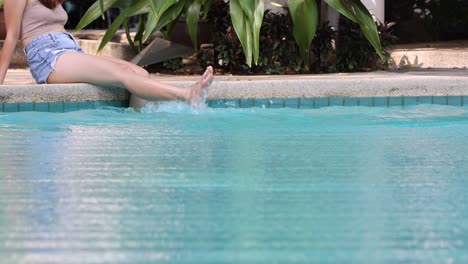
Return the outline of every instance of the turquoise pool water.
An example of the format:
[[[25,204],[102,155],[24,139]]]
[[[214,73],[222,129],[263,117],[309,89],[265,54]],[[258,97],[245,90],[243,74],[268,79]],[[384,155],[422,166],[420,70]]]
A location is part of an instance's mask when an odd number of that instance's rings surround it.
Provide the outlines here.
[[[306,110],[288,109],[206,109],[193,112],[182,104],[170,103],[138,113],[121,108],[108,108],[57,114],[49,113],[0,113],[0,263],[331,263],[468,263],[468,107],[421,105],[409,107],[330,107]]]

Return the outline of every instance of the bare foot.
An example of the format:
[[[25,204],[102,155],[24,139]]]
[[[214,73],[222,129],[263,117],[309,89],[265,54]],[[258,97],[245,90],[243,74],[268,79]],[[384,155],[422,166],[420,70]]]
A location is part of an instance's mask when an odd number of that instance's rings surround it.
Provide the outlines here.
[[[198,82],[191,86],[187,100],[186,100],[189,105],[196,107],[200,107],[204,102],[206,98],[206,89],[210,86],[214,79],[213,68],[209,66],[201,78]]]

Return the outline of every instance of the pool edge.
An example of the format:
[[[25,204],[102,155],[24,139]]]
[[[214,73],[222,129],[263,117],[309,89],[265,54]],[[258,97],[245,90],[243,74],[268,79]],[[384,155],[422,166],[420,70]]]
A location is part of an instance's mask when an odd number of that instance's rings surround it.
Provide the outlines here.
[[[382,72],[346,74],[312,75],[280,76],[217,76],[215,81],[209,89],[208,100],[234,100],[257,99],[262,100],[314,98],[325,98],[329,101],[343,101],[341,105],[349,105],[345,101],[360,101],[359,98],[397,98],[385,100],[394,102],[386,105],[398,105],[401,98],[448,97],[444,99],[435,99],[448,102],[449,100],[463,103],[468,95],[468,70],[451,70],[449,71]],[[128,105],[128,92],[119,88],[108,88],[85,84],[66,84],[64,85],[3,85],[0,90],[0,112],[7,105],[13,104],[68,103],[86,103],[101,102],[101,104],[119,105],[123,106]],[[162,82],[188,88],[193,82],[195,78],[171,77],[153,77]],[[24,108],[30,109],[31,105]]]

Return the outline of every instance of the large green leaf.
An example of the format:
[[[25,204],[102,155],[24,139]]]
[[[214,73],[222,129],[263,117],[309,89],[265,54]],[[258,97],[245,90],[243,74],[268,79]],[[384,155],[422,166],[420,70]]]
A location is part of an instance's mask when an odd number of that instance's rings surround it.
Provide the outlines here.
[[[376,24],[373,19],[367,8],[364,6],[360,0],[323,0],[328,4],[342,14],[351,20],[359,24],[362,32],[369,41],[376,51],[380,57],[384,56]]]
[[[105,17],[104,11],[105,13],[104,6],[104,0],[99,0],[99,5],[101,13],[102,18],[104,19]]]
[[[141,14],[148,13],[149,11],[149,4],[147,0],[139,0],[139,1],[130,7],[124,10],[114,21],[108,29],[103,37],[103,38],[100,44],[98,51],[102,50],[105,46],[114,36],[128,17]]]
[[[245,15],[247,19],[247,24],[250,28],[252,35],[253,58],[256,65],[258,63],[259,53],[260,30],[263,22],[264,10],[264,0],[250,0],[248,1],[240,1],[240,4]]]
[[[172,6],[176,4],[180,1],[185,2],[181,0],[149,0],[149,1],[151,5],[151,15],[155,17],[156,24],[158,24],[163,14]]]
[[[230,13],[232,22],[237,35],[242,45],[246,59],[246,63],[250,68],[252,65],[252,44],[251,37],[252,39],[250,28],[248,24],[248,20],[242,8],[240,2],[244,0],[230,0]]]
[[[310,47],[316,31],[318,22],[318,8],[317,4],[315,0],[289,0],[288,4],[290,11],[294,24],[294,31],[293,33],[300,50],[301,55],[304,61],[306,69],[309,69],[310,63]]]
[[[213,0],[204,0],[203,7],[204,5],[203,13],[204,11],[204,18],[207,18],[209,12],[213,2]]]
[[[253,59],[255,64],[258,64],[260,42],[260,29],[263,21],[264,9],[264,0],[251,0],[247,1],[243,0],[230,0],[230,12],[233,25],[240,41],[241,41],[246,59],[246,63],[251,67]]]
[[[155,32],[160,30],[167,25],[176,20],[177,20],[181,13],[185,4],[184,0],[179,2],[174,5],[172,5],[158,20],[155,16],[151,15],[148,18],[148,20],[146,26],[145,33],[143,37],[143,43],[147,41]]]
[[[80,31],[88,25],[95,20],[100,17],[101,13],[103,12],[114,5],[118,0],[101,0],[99,1],[103,1],[103,6],[101,10],[100,3],[101,2],[95,2],[87,11],[82,18],[79,23],[76,27],[76,31]]]
[[[253,32],[252,30],[253,36],[253,52],[255,64],[258,64],[259,57],[260,43],[260,35],[261,27],[263,22],[264,14],[264,0],[253,0],[254,6],[252,6],[253,10]]]
[[[160,20],[165,17],[174,17],[175,20],[180,14],[180,8],[184,6],[185,2],[184,0],[149,0],[151,9],[150,15],[146,26],[145,33],[143,37],[143,42],[146,42],[151,36],[154,32],[160,29],[156,29],[160,23]],[[174,10],[178,10],[176,15],[174,15]],[[166,14],[167,11],[170,14]]]
[[[203,0],[194,0],[189,6],[186,13],[186,21],[188,28],[189,34],[193,43],[195,50],[198,50],[198,25],[202,3]]]

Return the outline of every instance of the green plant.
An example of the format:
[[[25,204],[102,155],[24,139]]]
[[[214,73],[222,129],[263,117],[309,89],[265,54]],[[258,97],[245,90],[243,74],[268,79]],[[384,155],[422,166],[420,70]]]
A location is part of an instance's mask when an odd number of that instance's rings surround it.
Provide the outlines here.
[[[306,69],[308,69],[309,55],[309,51],[318,23],[318,8],[316,0],[289,0],[288,5],[294,24],[294,36],[300,48],[300,52],[304,60]],[[352,21],[358,24],[361,30],[378,54],[383,57],[382,47],[381,47],[375,22],[366,7],[358,0],[322,0]]]
[[[343,26],[338,34],[327,22],[318,27],[310,49],[311,67],[307,70],[301,68],[302,58],[292,30],[293,22],[290,15],[278,14],[265,12],[264,19],[260,34],[260,50],[258,64],[250,67],[246,64],[242,46],[235,33],[231,21],[228,16],[229,6],[225,3],[219,3],[212,8],[208,18],[213,26],[213,40],[215,52],[214,57],[214,65],[224,73],[243,74],[282,74],[306,72],[324,73],[342,71],[372,70],[385,68],[390,58],[387,52],[383,51],[384,57],[382,58],[376,54],[374,49],[364,36],[358,25],[346,19],[342,20]],[[395,22],[383,25],[379,24],[378,29],[381,44],[385,47],[395,43],[396,39],[391,30]]]
[[[124,22],[128,21],[129,17],[137,15],[141,16],[136,35],[132,41],[129,32],[128,22],[126,23],[127,35],[131,44],[137,43],[141,46],[153,33],[164,28],[170,31],[172,23],[184,13],[187,17],[187,21],[193,41],[195,37],[196,27],[202,8],[206,11],[211,5],[212,1],[208,0],[99,0],[88,10],[77,28],[79,31],[92,21],[96,19],[110,6],[125,8],[123,12],[115,21],[106,33],[101,44],[100,49],[108,42]],[[252,61],[256,64],[260,63],[260,32],[263,19],[264,0],[230,0],[230,14],[236,34],[242,44],[247,65],[252,66]],[[317,28],[318,10],[316,0],[289,0],[288,4],[294,24],[294,35],[305,63],[305,67],[309,68],[309,49]],[[358,0],[322,0],[354,22],[358,24],[364,35],[379,55],[384,57],[375,22],[366,7]]]
[[[301,55],[304,60],[306,70],[308,70],[310,65],[310,47],[316,32],[319,18],[319,12],[316,0],[289,0],[288,5],[290,10],[290,14],[294,22],[294,36],[298,44]]]
[[[378,26],[379,37],[384,49],[382,58],[376,55],[372,46],[367,42],[365,37],[356,24],[351,23],[347,20],[342,20],[340,24],[340,30],[338,34],[337,45],[337,57],[336,70],[340,72],[346,72],[365,71],[381,69],[385,69],[388,65],[390,58],[390,54],[384,50],[385,48],[396,43],[397,39],[393,34],[391,28],[396,23],[381,24],[380,22]]]
[[[112,7],[122,9],[121,13],[114,21],[105,34],[100,45],[99,49],[102,49],[112,38],[121,27],[123,25],[126,31],[127,38],[131,46],[137,51],[141,51],[144,43],[156,32],[165,29],[170,32],[173,24],[183,15],[185,16],[193,42],[196,43],[197,27],[202,7],[209,7],[211,4],[211,0],[97,0],[87,11],[81,20],[76,29],[78,31],[84,28],[93,21],[104,15],[104,11]],[[130,18],[137,16],[139,22],[134,37],[130,36]],[[208,11],[204,8],[204,14]]]
[[[247,1],[243,0],[230,0],[230,9],[233,26],[234,27],[238,37],[242,44],[245,56],[246,56],[246,62],[251,68],[252,64],[252,59],[257,65],[258,63],[260,46],[260,31],[264,15],[264,0],[251,0]]]
[[[335,48],[333,44],[336,38],[336,31],[326,22],[319,26],[316,32],[315,37],[313,41],[311,50],[314,56],[313,68],[312,69],[316,72],[321,73],[336,72],[336,67],[334,66],[336,62],[336,52]]]
[[[95,1],[96,0],[68,0],[63,3],[63,8],[67,11],[68,15],[68,20],[65,28],[71,29],[75,29],[84,14]],[[108,27],[111,20],[118,15],[118,10],[113,9],[106,11],[106,20],[101,20],[101,19],[93,21],[88,27],[94,29],[104,29]]]
[[[242,74],[279,74],[296,73],[301,71],[300,64],[301,60],[299,53],[293,34],[293,23],[291,16],[283,14],[277,14],[266,11],[264,15],[264,19],[259,36],[260,40],[260,49],[258,63],[249,67],[246,62],[242,45],[237,37],[233,27],[232,22],[228,15],[229,11],[229,5],[225,3],[221,2],[212,7],[209,18],[213,26],[213,40],[215,53],[214,56],[215,66],[223,72],[227,73]]]
[[[174,59],[168,60],[167,61],[161,62],[161,67],[162,71],[173,72],[180,69],[183,66],[182,59],[178,58]]]
[[[4,7],[3,6],[3,4],[4,0],[0,0],[0,8]]]

